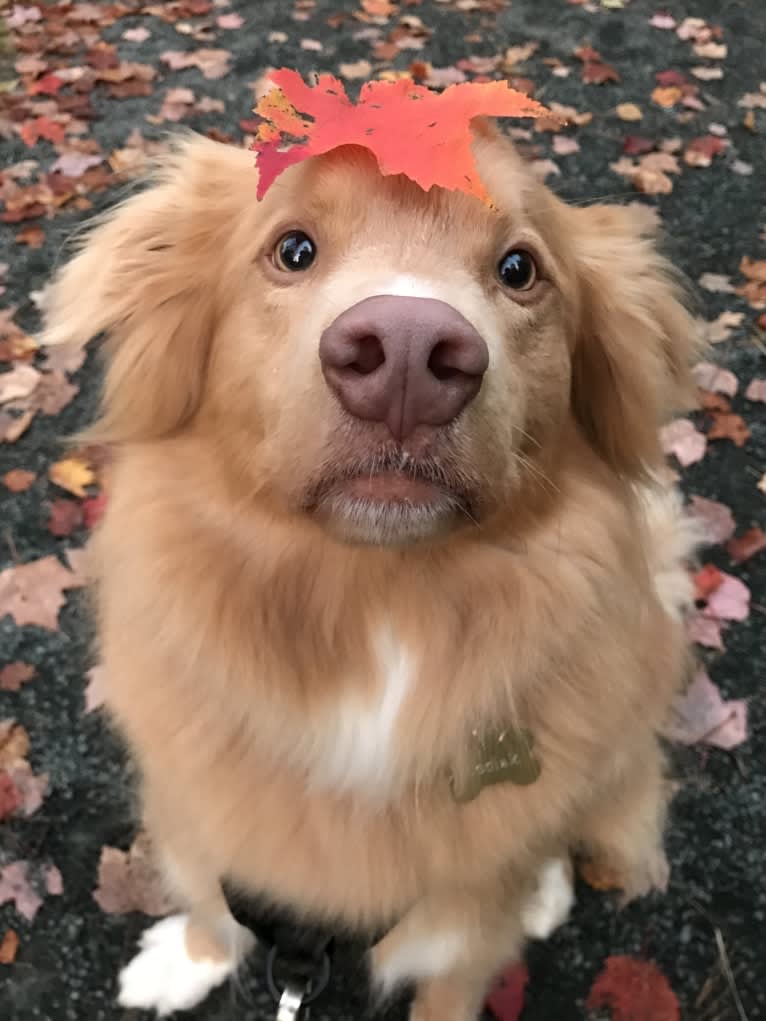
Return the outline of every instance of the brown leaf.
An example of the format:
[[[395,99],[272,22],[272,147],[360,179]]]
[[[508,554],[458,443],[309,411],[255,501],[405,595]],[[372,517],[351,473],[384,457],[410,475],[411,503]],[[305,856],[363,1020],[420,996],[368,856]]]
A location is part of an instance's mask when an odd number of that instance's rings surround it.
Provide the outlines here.
[[[6,930],[0,943],[0,964],[11,964],[15,961],[19,945],[19,938],[16,932],[12,929]]]
[[[695,167],[706,167],[710,166],[714,157],[724,152],[727,144],[720,138],[710,134],[694,139],[689,143],[684,152],[684,160],[687,165]]]
[[[63,499],[57,499],[51,504],[49,518],[47,526],[50,533],[57,537],[67,537],[83,523],[83,513],[81,505],[71,500]]]
[[[2,478],[3,484],[12,492],[17,493],[27,491],[33,484],[36,478],[35,473],[22,469],[12,469],[5,474]]]
[[[727,543],[726,548],[732,560],[736,563],[742,563],[766,548],[766,534],[759,527],[754,526],[738,537],[733,538]]]
[[[92,895],[103,911],[112,914],[123,914],[136,911],[152,916],[160,916],[168,913],[174,905],[165,888],[154,862],[148,837],[144,834],[139,834],[127,852],[108,846],[102,848],[98,872],[98,886]]]
[[[670,109],[680,101],[683,94],[681,89],[677,86],[669,86],[665,87],[659,86],[652,91],[651,96],[652,101],[664,109]]]
[[[590,991],[586,1006],[591,1012],[605,1007],[612,1009],[612,1021],[679,1021],[680,1015],[678,1001],[666,978],[653,962],[630,957],[614,955],[607,958],[605,967],[596,979]]]
[[[744,446],[751,434],[746,424],[740,415],[732,413],[721,413],[715,415],[713,425],[707,434],[708,440],[729,439],[738,447]]]
[[[29,736],[25,728],[13,720],[1,720],[0,725],[0,768],[8,770],[17,766],[25,760],[30,748]]]
[[[584,65],[582,72],[582,82],[592,84],[603,84],[610,81],[617,82],[621,80],[620,76],[616,69],[610,65],[604,63],[594,62],[589,62]]]
[[[0,617],[9,613],[19,627],[29,624],[56,631],[58,627],[58,614],[65,601],[64,590],[81,586],[83,582],[63,566],[55,556],[48,556],[29,563],[10,567],[0,571]]]
[[[624,121],[636,121],[641,120],[643,115],[641,109],[637,104],[626,102],[617,105],[616,110],[617,116]]]
[[[18,691],[22,685],[33,679],[36,675],[36,670],[34,666],[20,661],[16,661],[8,664],[0,670],[0,689],[10,691]]]
[[[14,236],[17,243],[28,245],[31,249],[38,249],[45,243],[45,233],[41,226],[35,225],[29,225]]]
[[[49,478],[57,485],[78,497],[83,497],[87,496],[86,487],[92,485],[96,482],[96,475],[89,464],[75,456],[71,456],[53,464],[49,470]]]

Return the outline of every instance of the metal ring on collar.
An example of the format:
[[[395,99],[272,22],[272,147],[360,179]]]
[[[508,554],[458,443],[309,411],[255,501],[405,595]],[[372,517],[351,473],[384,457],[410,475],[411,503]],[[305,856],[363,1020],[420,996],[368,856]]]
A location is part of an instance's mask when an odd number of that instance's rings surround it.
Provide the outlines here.
[[[324,991],[328,987],[331,971],[330,955],[325,951],[317,962],[317,975],[309,980],[298,1007],[307,1006],[315,1001]],[[275,1002],[281,1006],[285,993],[294,989],[294,983],[288,983],[284,990],[280,990],[274,975],[274,970],[279,954],[278,946],[272,946],[267,957],[266,968],[266,976],[269,990]],[[291,1018],[290,1014],[285,1014],[285,1021]],[[277,1021],[281,1021],[279,1015]]]

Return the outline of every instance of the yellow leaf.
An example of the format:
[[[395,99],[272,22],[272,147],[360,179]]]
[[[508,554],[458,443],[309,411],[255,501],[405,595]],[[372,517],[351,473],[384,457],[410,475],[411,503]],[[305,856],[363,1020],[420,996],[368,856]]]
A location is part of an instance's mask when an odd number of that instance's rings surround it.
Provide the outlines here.
[[[60,487],[79,497],[87,496],[86,487],[95,483],[96,476],[90,465],[75,457],[70,457],[54,463],[49,470],[49,479]]]
[[[641,109],[637,104],[631,103],[621,103],[616,108],[616,112],[619,118],[624,121],[637,121],[642,119],[642,113]]]
[[[651,93],[651,97],[654,102],[663,108],[667,109],[671,108],[681,99],[683,94],[681,89],[676,86],[661,87],[657,86]]]

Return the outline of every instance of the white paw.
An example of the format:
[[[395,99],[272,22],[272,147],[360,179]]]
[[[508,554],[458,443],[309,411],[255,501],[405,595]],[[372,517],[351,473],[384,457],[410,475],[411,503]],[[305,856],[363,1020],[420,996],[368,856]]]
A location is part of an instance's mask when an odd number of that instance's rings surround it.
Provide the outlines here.
[[[539,875],[537,888],[524,907],[521,915],[525,934],[534,939],[546,939],[561,925],[567,920],[575,899],[573,885],[571,863],[563,859],[553,859],[545,863]]]
[[[141,950],[120,973],[118,1002],[121,1006],[156,1010],[160,1017],[178,1010],[190,1009],[202,1001],[210,991],[224,981],[236,968],[237,960],[233,957],[224,961],[194,960],[188,955],[185,939],[187,915],[177,914],[158,922],[143,933],[140,943]]]

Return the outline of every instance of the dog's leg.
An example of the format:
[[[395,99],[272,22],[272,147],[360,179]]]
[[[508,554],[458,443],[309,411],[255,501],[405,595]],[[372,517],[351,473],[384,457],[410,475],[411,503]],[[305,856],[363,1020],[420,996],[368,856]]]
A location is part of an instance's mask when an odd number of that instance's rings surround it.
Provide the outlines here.
[[[507,885],[499,883],[480,891],[446,891],[423,898],[373,949],[371,964],[374,984],[382,996],[401,984],[413,981],[417,984],[417,990],[410,1021],[476,1021],[492,980],[505,963],[519,955],[523,941],[523,927],[521,917],[522,896],[509,894]]]
[[[253,934],[236,922],[229,911],[218,880],[200,865],[163,848],[161,856],[166,877],[181,902],[190,906],[187,912],[175,914],[153,925],[142,934],[139,953],[120,971],[118,1000],[121,1006],[154,1009],[159,1016],[194,1007],[232,974],[254,944]]]
[[[645,895],[653,889],[665,891],[670,871],[663,845],[663,834],[669,790],[663,775],[663,759],[658,746],[653,742],[634,761],[631,767],[623,773],[619,781],[602,792],[598,803],[584,820],[579,835],[584,850],[594,863],[614,874],[624,892],[624,901]]]

